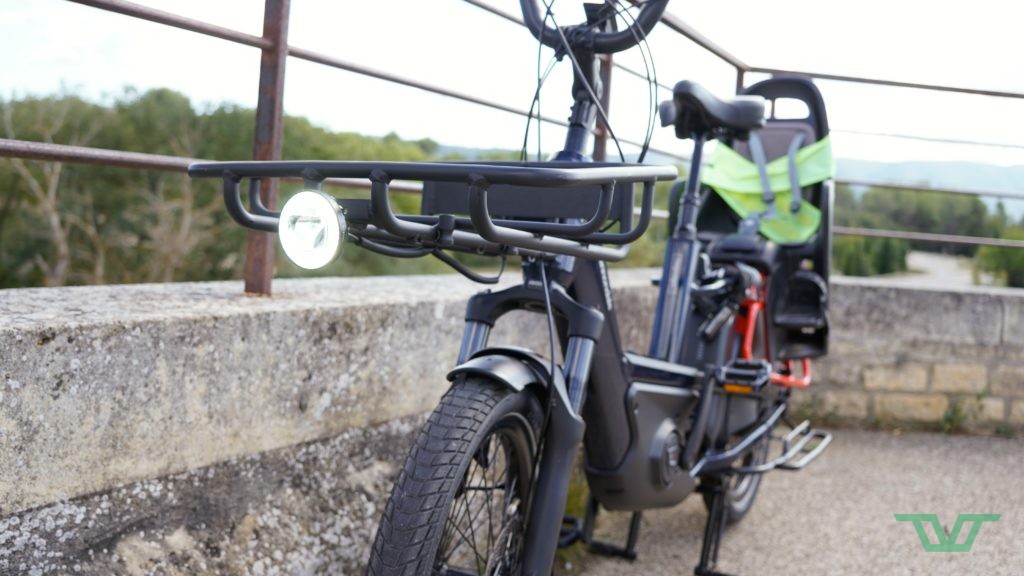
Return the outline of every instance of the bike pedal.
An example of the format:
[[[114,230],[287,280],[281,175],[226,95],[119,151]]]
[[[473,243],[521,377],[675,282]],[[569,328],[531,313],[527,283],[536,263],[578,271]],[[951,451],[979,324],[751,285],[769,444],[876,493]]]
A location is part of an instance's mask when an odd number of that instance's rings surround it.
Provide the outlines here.
[[[742,360],[738,359],[723,367],[718,375],[719,384],[726,392],[743,393],[753,393],[759,391],[770,382],[772,368],[769,362],[762,360]]]

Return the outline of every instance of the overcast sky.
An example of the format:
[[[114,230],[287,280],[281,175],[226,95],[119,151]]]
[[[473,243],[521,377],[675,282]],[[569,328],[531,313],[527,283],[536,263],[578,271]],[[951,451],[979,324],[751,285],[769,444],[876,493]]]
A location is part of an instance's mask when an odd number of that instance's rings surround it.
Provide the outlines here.
[[[839,2],[801,0],[702,2],[675,0],[669,10],[751,65],[1001,90],[1024,92],[1024,44],[1017,7],[1006,1],[941,2],[878,0]],[[64,87],[98,101],[120,93],[123,87],[167,87],[183,92],[201,106],[225,102],[255,106],[259,56],[255,49],[59,0],[0,0],[0,95],[49,94]],[[536,77],[536,43],[525,29],[458,0],[292,0],[290,44],[526,109],[530,105]],[[828,108],[837,156],[887,161],[960,159],[1024,166],[1024,128],[1024,101],[819,81]],[[394,131],[406,138],[429,137],[448,145],[517,149],[522,139],[524,118],[294,59],[288,60],[285,110],[330,128],[379,135]],[[723,96],[733,91],[734,70],[669,29],[657,29],[649,38],[660,82],[670,85],[681,79],[697,80]],[[140,0],[144,4],[257,35],[262,31],[262,0]],[[641,141],[647,112],[645,83],[620,72],[612,81],[612,127],[624,138]],[[566,62],[558,68],[543,93],[542,110],[546,116],[565,117],[571,73]],[[840,130],[877,132],[1000,143],[1012,146],[963,146],[854,135]],[[581,18],[580,1],[557,0],[556,13],[564,25]],[[653,145],[683,153],[687,145],[673,138],[670,129],[657,129]],[[561,136],[557,126],[544,127],[544,149],[558,149]],[[616,57],[638,70],[642,64],[635,51]],[[519,12],[516,0],[490,0],[508,12]]]

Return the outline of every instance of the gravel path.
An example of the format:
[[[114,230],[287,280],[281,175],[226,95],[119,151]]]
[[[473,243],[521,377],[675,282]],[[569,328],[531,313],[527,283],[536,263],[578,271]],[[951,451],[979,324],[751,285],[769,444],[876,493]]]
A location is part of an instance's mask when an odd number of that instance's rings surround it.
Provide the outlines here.
[[[915,433],[899,434],[838,430],[831,448],[817,461],[802,472],[777,472],[767,475],[754,508],[742,523],[727,531],[722,548],[718,569],[737,575],[973,575],[1024,575],[1024,440]],[[567,572],[578,574],[618,576],[641,574],[647,576],[691,574],[698,559],[705,514],[699,496],[693,495],[677,507],[645,513],[636,562],[587,555]],[[1001,513],[999,522],[983,524],[970,553],[925,553],[911,523],[895,522],[895,513],[936,513],[947,532],[959,513]],[[603,513],[597,530],[616,541],[623,539],[629,516],[623,513]]]
[[[973,262],[971,258],[966,257],[919,251],[910,251],[907,255],[907,264],[910,271],[877,276],[885,279],[886,283],[915,288],[935,288],[972,287],[977,285],[974,278]],[[979,279],[982,285],[994,285],[994,279],[990,273],[981,273]]]

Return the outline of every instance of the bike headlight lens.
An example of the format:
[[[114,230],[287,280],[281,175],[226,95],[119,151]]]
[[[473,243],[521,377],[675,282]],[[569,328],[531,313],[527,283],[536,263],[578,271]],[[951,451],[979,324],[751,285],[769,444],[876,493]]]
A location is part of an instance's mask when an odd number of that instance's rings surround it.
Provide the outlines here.
[[[287,257],[298,266],[307,269],[319,269],[334,261],[340,253],[347,226],[343,213],[335,200],[326,194],[316,191],[301,191],[288,200],[281,211],[278,231],[282,247]]]

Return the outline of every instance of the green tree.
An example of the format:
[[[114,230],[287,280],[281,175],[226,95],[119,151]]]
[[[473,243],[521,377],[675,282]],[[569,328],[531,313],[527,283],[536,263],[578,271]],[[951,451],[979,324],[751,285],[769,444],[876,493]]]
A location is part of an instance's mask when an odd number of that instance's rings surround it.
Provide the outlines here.
[[[835,218],[837,225],[875,229],[902,228],[896,221],[908,222],[914,219],[915,209],[904,204],[909,199],[893,192],[907,192],[887,189],[872,188],[859,195],[848,186],[842,185],[836,187]],[[902,240],[882,238],[838,237],[833,240],[833,267],[841,273],[856,276],[865,276],[897,272],[906,270],[906,256],[911,244]]]
[[[183,174],[11,159],[0,160],[0,287],[220,279],[241,275],[246,231],[230,220],[223,208],[218,181],[192,180]],[[233,105],[212,106],[198,111],[184,95],[164,88],[143,92],[127,89],[107,106],[94,104],[69,94],[1,100],[4,136],[11,138],[216,160],[251,159],[254,111]],[[430,160],[440,147],[430,139],[406,142],[393,134],[380,139],[323,129],[300,117],[285,117],[284,159]],[[401,261],[351,249],[327,274],[405,273],[447,270],[444,265],[431,259]],[[394,199],[404,212],[418,212],[418,197],[410,195]],[[281,258],[278,263],[281,275],[304,274]],[[284,184],[281,201],[298,187]]]
[[[1005,280],[1006,286],[1024,288],[1024,248],[983,246],[978,249],[976,260],[976,265],[980,270],[993,273]],[[1003,238],[1015,240],[1024,240],[1024,228],[1013,226],[1005,229],[1002,234]]]

